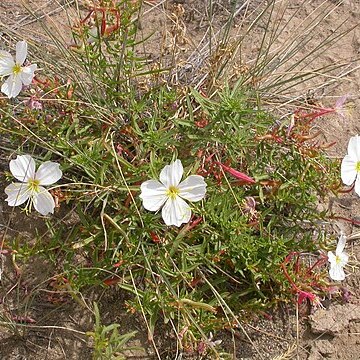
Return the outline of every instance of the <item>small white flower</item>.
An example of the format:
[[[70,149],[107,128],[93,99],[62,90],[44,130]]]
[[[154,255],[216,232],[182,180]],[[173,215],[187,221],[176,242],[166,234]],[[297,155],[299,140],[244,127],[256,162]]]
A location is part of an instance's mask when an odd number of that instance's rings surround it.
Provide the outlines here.
[[[11,173],[19,182],[10,184],[5,189],[5,193],[9,196],[5,199],[9,206],[17,206],[22,204],[29,200],[30,202],[30,208],[33,203],[35,209],[42,215],[46,215],[54,212],[55,204],[54,200],[50,193],[42,186],[50,185],[56,183],[61,178],[62,174],[58,164],[50,161],[47,161],[40,165],[37,171],[35,171],[35,162],[30,155],[19,155],[15,160],[11,160],[9,165]]]
[[[338,242],[336,250],[334,255],[332,251],[328,251],[328,260],[330,264],[330,267],[329,274],[331,278],[332,279],[336,281],[340,281],[345,279],[345,273],[343,269],[343,267],[347,264],[348,260],[348,255],[342,251],[345,249],[346,237],[344,234],[341,234]]]
[[[204,198],[206,191],[206,184],[202,176],[198,175],[192,175],[180,183],[183,173],[183,167],[180,159],[163,168],[160,174],[160,181],[154,180],[149,180],[142,183],[140,198],[142,199],[144,208],[150,211],[158,211],[162,206],[162,217],[166,225],[174,225],[178,227],[183,223],[189,222],[191,215],[191,211],[190,207],[184,200],[195,202]]]
[[[213,335],[211,331],[209,334],[209,338],[207,340],[209,345],[210,345],[214,347],[220,345],[222,342],[222,340],[217,340],[213,341],[214,336]]]
[[[208,338],[208,339],[204,341],[201,341],[199,342],[197,350],[200,355],[205,355],[208,349],[208,347],[213,348],[214,348],[222,343],[222,340],[219,340],[213,341],[213,335],[211,331]]]
[[[348,145],[348,153],[342,161],[341,166],[341,176],[343,183],[347,185],[351,185],[355,182],[355,191],[360,197],[360,175],[359,177],[360,169],[360,136],[357,135],[350,138]]]
[[[35,64],[27,66],[22,66],[24,63],[27,56],[27,45],[26,41],[21,41],[16,43],[16,51],[15,62],[10,53],[4,51],[0,51],[0,76],[3,77],[8,76],[7,80],[4,83],[1,88],[1,92],[5,94],[10,98],[15,97],[19,94],[21,90],[23,85],[30,85],[34,76],[34,72],[37,68],[37,65]]]

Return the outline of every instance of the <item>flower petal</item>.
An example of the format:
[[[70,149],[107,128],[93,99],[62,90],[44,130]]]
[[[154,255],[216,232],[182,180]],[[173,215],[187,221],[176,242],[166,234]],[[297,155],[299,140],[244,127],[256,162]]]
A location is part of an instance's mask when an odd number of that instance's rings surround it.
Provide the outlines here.
[[[183,223],[189,223],[191,216],[191,210],[188,204],[184,200],[177,196],[175,199],[169,198],[168,199],[162,209],[162,217],[166,225],[171,226],[169,225],[174,225],[178,227]]]
[[[36,64],[32,64],[32,65],[24,67],[22,69],[20,73],[20,78],[23,84],[26,85],[30,85],[33,79],[34,75],[34,71],[36,71],[37,67],[37,65]]]
[[[33,200],[34,208],[42,215],[46,215],[50,213],[54,213],[55,204],[54,200],[52,196],[44,187],[40,186],[39,187],[39,192],[35,194],[34,193]]]
[[[163,184],[156,180],[148,180],[141,184],[141,191],[140,198],[142,199],[144,208],[150,211],[158,211],[168,198],[166,194],[166,189]]]
[[[341,234],[338,241],[335,254],[338,256],[342,254],[344,249],[345,249],[346,241],[346,234],[345,236],[342,232]]]
[[[1,92],[2,92],[10,98],[16,97],[20,92],[22,88],[22,82],[19,75],[14,76],[16,75],[11,74],[1,87]]]
[[[344,252],[339,255],[337,256],[341,259],[340,260],[338,264],[343,267],[348,263],[348,260],[349,256],[345,253]]]
[[[34,179],[35,175],[35,163],[33,159],[30,155],[18,155],[16,159],[15,160],[11,160],[9,165],[12,175],[18,180],[22,182],[27,182],[31,179]]]
[[[342,108],[349,96],[349,94],[346,94],[340,97],[336,100],[335,109]]]
[[[161,183],[165,185],[168,189],[171,185],[177,187],[180,182],[183,175],[183,168],[182,164],[180,160],[176,160],[169,165],[166,165],[162,170],[160,174],[160,179]]]
[[[7,61],[7,59],[12,59],[12,56],[8,51],[0,50],[0,64],[3,61]]]
[[[341,281],[345,279],[345,273],[341,265],[335,264],[337,265],[332,265],[329,271],[329,275],[331,278],[332,279],[336,281]]]
[[[40,185],[50,185],[56,183],[62,176],[62,172],[59,168],[60,165],[57,163],[49,161],[47,161],[40,165],[35,175],[35,179],[38,180]]]
[[[350,155],[346,155],[343,159],[341,165],[341,178],[344,184],[349,185],[350,185],[354,182],[357,175],[356,167],[357,163]]]
[[[16,45],[16,63],[20,65],[22,65],[24,62],[27,56],[27,42],[25,41],[18,41]]]
[[[13,73],[13,68],[15,65],[13,58],[10,53],[9,53],[5,51],[0,51],[0,76],[7,76]]]
[[[27,185],[23,183],[12,183],[5,188],[5,192],[8,197],[4,200],[8,203],[9,206],[17,206],[22,204],[27,201],[30,195],[30,191],[28,189]]]
[[[358,135],[354,135],[356,136],[351,137],[348,144],[348,155],[350,155],[352,157],[354,161],[360,161],[360,136]]]
[[[328,260],[332,267],[333,264],[336,264],[336,256],[332,253],[334,252],[330,251],[328,253]]]
[[[203,177],[199,175],[191,175],[186,179],[182,182],[180,183],[178,187],[180,191],[178,195],[187,200],[195,202],[195,201],[199,201],[204,198],[206,192],[206,188],[207,184],[205,182]]]
[[[355,185],[354,189],[356,193],[360,196],[360,176],[359,176],[360,174],[359,174],[356,179],[355,181]]]

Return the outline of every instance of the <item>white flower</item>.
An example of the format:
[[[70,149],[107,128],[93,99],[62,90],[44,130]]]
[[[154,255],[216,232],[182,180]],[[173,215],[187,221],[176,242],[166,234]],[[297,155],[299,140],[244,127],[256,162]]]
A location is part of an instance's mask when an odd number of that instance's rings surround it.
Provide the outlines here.
[[[222,342],[222,340],[219,340],[213,341],[213,337],[214,339],[212,332],[210,332],[209,337],[207,340],[209,345],[213,347],[220,345]]]
[[[58,164],[50,161],[47,161],[40,165],[37,171],[35,171],[35,162],[30,155],[19,155],[15,160],[11,160],[9,165],[11,173],[19,182],[10,184],[5,189],[5,193],[9,196],[5,199],[9,206],[17,206],[22,204],[29,200],[30,202],[30,208],[33,203],[35,209],[42,215],[46,215],[54,212],[55,204],[53,197],[51,195],[43,186],[54,184],[61,178],[62,174]]]
[[[360,169],[360,136],[357,135],[350,138],[348,145],[348,153],[342,161],[341,166],[341,176],[343,183],[347,185],[351,185],[355,182],[355,191],[360,197],[360,175],[359,177]]]
[[[332,279],[336,281],[340,281],[345,279],[345,274],[343,268],[347,263],[348,261],[348,255],[342,251],[345,249],[346,237],[344,234],[341,234],[339,239],[335,253],[335,255],[330,250],[328,253],[328,260],[330,263],[330,267],[329,274],[331,278]]]
[[[160,182],[156,180],[149,180],[142,183],[140,197],[143,201],[144,208],[150,211],[158,211],[162,206],[162,217],[166,225],[174,225],[178,227],[183,223],[189,222],[191,215],[191,211],[190,207],[183,199],[194,202],[199,201],[204,198],[206,191],[206,184],[202,176],[196,175],[192,175],[180,183],[183,173],[183,166],[179,159],[163,168],[160,174]]]
[[[34,76],[34,72],[37,68],[37,65],[35,64],[27,66],[22,66],[27,56],[27,45],[26,41],[21,41],[16,43],[16,53],[15,62],[10,53],[4,51],[0,51],[0,76],[8,76],[7,80],[4,83],[1,88],[1,92],[5,94],[10,98],[15,97],[19,94],[21,90],[23,85],[30,85]]]

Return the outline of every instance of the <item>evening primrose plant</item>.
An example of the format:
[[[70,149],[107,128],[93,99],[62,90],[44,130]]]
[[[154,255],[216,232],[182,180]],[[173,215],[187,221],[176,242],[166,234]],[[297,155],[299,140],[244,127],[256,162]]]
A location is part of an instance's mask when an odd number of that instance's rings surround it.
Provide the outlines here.
[[[136,18],[142,2],[126,1],[115,4],[111,1],[102,1],[101,5],[93,7],[72,26],[73,42],[66,47],[51,35],[59,49],[59,61],[50,62],[52,69],[39,70],[31,86],[31,98],[17,103],[15,113],[12,102],[1,100],[1,132],[11,141],[8,145],[18,156],[10,162],[10,171],[20,183],[6,186],[8,206],[19,206],[29,200],[42,215],[55,214],[47,218],[49,232],[28,253],[39,255],[54,262],[72,293],[80,294],[90,288],[127,294],[119,305],[120,311],[127,311],[146,328],[149,340],[157,351],[157,331],[164,326],[176,335],[168,351],[171,359],[178,349],[200,356],[216,356],[220,343],[212,342],[208,335],[226,329],[236,333],[250,316],[293,298],[293,288],[299,297],[314,292],[314,299],[326,294],[327,271],[324,266],[316,275],[320,285],[314,289],[308,288],[313,282],[290,266],[289,254],[308,254],[328,246],[323,224],[328,224],[331,213],[318,210],[318,203],[340,189],[339,161],[326,157],[327,146],[313,130],[314,119],[338,112],[337,107],[324,109],[316,105],[312,108],[301,107],[281,119],[266,108],[256,83],[239,78],[217,86],[209,82],[182,85],[166,80],[169,72],[137,55],[138,31]],[[350,184],[356,179],[353,151],[348,150],[346,183]],[[91,337],[99,340],[100,353],[106,352],[107,327],[98,327]],[[63,212],[76,214],[75,224],[69,229]],[[25,247],[17,246],[13,256],[15,260],[25,254]],[[35,171],[34,157],[43,164]],[[42,186],[53,185],[50,193]],[[341,271],[332,265],[331,273]],[[30,106],[36,100],[41,106]]]
[[[29,155],[18,155],[16,159],[10,161],[9,167],[12,174],[19,182],[10,184],[5,188],[5,192],[8,197],[5,199],[9,206],[19,206],[28,201],[27,210],[30,211],[32,206],[42,215],[47,215],[50,213],[54,214],[55,203],[52,196],[44,187],[44,185],[51,185],[57,182],[62,177],[62,173],[59,168],[59,164],[49,161],[46,162],[39,166],[38,170],[35,172],[35,160]]]
[[[335,253],[335,254],[331,251],[328,252],[328,258],[330,265],[329,275],[333,280],[337,281],[341,281],[345,279],[345,273],[343,269],[343,267],[347,264],[348,260],[348,256],[344,251],[346,243],[346,236],[342,233],[339,238]]]
[[[165,322],[178,332],[187,327],[180,345],[188,350],[197,351],[197,339],[207,339],[208,332],[228,328],[230,323],[240,324],[244,319],[237,314],[263,311],[288,297],[288,292],[282,292],[287,281],[281,270],[281,262],[292,251],[311,252],[325,245],[322,232],[314,233],[328,214],[317,211],[317,201],[339,185],[338,163],[326,158],[321,147],[311,140],[308,117],[299,114],[292,129],[274,125],[274,119],[264,110],[254,107],[240,88],[220,93],[218,98],[210,100],[191,89],[182,103],[178,99],[178,106],[185,108],[193,117],[173,118],[177,110],[172,107],[177,90],[160,88],[143,94],[141,107],[132,107],[132,121],[122,126],[86,126],[87,117],[76,119],[79,110],[61,103],[62,92],[55,109],[47,109],[56,119],[41,119],[26,124],[27,129],[18,128],[13,140],[30,130],[51,139],[52,159],[61,165],[63,176],[56,195],[59,207],[65,209],[76,204],[78,222],[66,236],[67,241],[60,246],[67,255],[62,269],[70,286],[81,292],[89,286],[111,286],[132,294],[122,306],[135,314],[144,314],[152,342],[157,326]],[[35,136],[30,143],[38,158],[49,158]],[[48,218],[52,230],[64,234],[69,230],[56,220]],[[86,265],[80,267],[75,260],[79,253],[86,257]],[[19,145],[19,152],[29,151],[28,144]],[[12,118],[8,117],[4,122],[11,125]],[[21,113],[16,123],[22,125]],[[205,119],[207,125],[198,124]],[[182,198],[192,201],[186,204]]]
[[[348,186],[353,185],[355,191],[360,197],[360,179],[359,175],[360,169],[360,139],[359,134],[350,138],[348,145],[348,151],[347,155],[343,159],[341,165],[341,178],[344,184]]]
[[[8,96],[10,98],[15,98],[20,92],[24,84],[25,85],[30,85],[34,76],[34,73],[38,66],[35,64],[23,66],[25,61],[27,57],[27,41],[19,41],[16,45],[16,52],[15,61],[10,53],[6,51],[0,51],[0,77],[6,77],[5,81],[1,87],[1,92]]]
[[[169,165],[166,165],[160,174],[160,182],[156,180],[148,180],[141,185],[141,189],[142,193],[140,195],[145,209],[152,211],[157,211],[162,207],[162,217],[166,225],[174,225],[178,227],[182,224],[190,222],[191,214],[190,206],[183,200],[195,201],[199,201],[204,198],[206,191],[206,184],[202,176],[198,175],[192,175],[180,183],[183,173],[183,167],[180,160],[176,160]]]

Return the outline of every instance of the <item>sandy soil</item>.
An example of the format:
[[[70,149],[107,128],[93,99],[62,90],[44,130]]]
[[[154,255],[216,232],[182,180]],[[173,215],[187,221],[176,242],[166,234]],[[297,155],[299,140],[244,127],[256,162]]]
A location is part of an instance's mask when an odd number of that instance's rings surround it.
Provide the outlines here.
[[[26,308],[31,317],[22,320],[29,326],[22,328],[0,328],[0,359],[91,359],[90,344],[82,332],[91,331],[92,316],[88,310],[71,299],[48,299],[49,292],[62,286],[52,277],[57,268],[52,264],[44,263],[41,258],[32,260],[21,269],[21,277],[16,277],[13,270],[5,273],[1,287],[0,321],[8,319],[16,320],[16,315]],[[359,238],[355,237],[348,245],[352,268],[348,267],[348,277],[344,284],[347,303],[330,302],[325,304],[326,308],[314,310],[310,318],[297,314],[291,305],[273,313],[270,319],[263,318],[244,326],[253,343],[248,342],[240,332],[235,339],[237,359],[284,359],[306,359],[310,360],[331,359],[358,360],[360,351],[360,274],[359,270],[360,248]],[[148,56],[155,60],[168,56],[168,60],[185,58],[193,52],[203,51],[200,45],[207,28],[204,18],[205,0],[150,1],[160,6],[144,20],[140,20],[143,35],[153,34],[151,42],[146,50]],[[342,78],[321,86],[330,79],[321,77],[297,88],[299,94],[310,98],[313,102],[327,106],[333,105],[337,97],[348,94],[348,102],[354,106],[352,116],[346,119],[336,116],[319,120],[316,124],[328,142],[336,141],[336,145],[329,149],[329,156],[341,157],[345,155],[349,137],[359,133],[360,98],[359,94],[360,80],[360,70],[354,70]],[[147,351],[128,354],[131,359],[151,359],[156,358],[142,330],[144,324],[125,315],[123,295],[113,290],[103,294],[90,290],[84,295],[89,303],[96,298],[106,321],[120,323],[122,331],[139,330],[139,335],[133,344],[143,346]],[[1,0],[0,5],[0,35],[14,33],[33,42],[51,43],[39,24],[21,5],[22,0]],[[351,68],[357,67],[360,50],[360,29],[353,29],[336,45],[318,56],[309,68],[316,69],[318,65],[332,64],[340,61],[351,62]],[[360,1],[348,0],[342,2],[314,33],[314,41],[328,37],[342,23],[349,30],[359,23]],[[54,30],[68,31],[67,21],[61,5],[72,1],[33,0],[29,2],[33,9]],[[296,2],[286,12],[282,21],[289,22],[289,27],[276,42],[280,46],[296,35],[296,26],[324,2],[319,0]],[[20,224],[18,214],[4,208],[1,213],[1,225],[10,224],[9,236],[18,236],[31,242],[35,232],[46,231],[44,225],[32,218]],[[352,192],[339,198],[329,200],[334,212],[347,218],[360,219],[360,200]],[[222,26],[229,12],[231,1],[217,1],[212,26],[215,30]],[[248,62],[256,52],[263,30],[259,28],[255,30],[239,61]],[[349,236],[360,231],[355,225],[339,221],[333,224],[334,232],[342,230]],[[244,13],[240,11],[232,30],[235,34],[239,29]],[[13,269],[13,265],[8,257],[2,257],[4,268]],[[2,154],[1,170],[6,170],[8,154]],[[223,344],[233,347],[231,339],[223,333]],[[255,8],[262,1],[253,1],[250,7]],[[313,45],[304,44],[304,54]],[[157,341],[161,350],[161,335]],[[176,35],[177,43],[171,42]],[[299,52],[294,59],[303,55]],[[338,3],[332,0],[324,3]],[[164,344],[164,354],[168,344]],[[238,1],[238,7],[244,2]],[[43,326],[55,326],[50,329]]]

